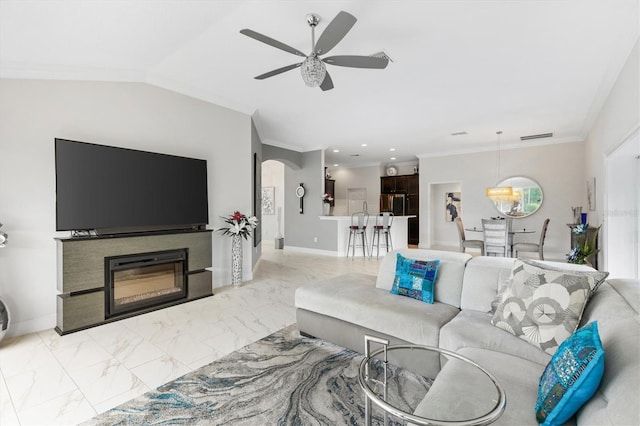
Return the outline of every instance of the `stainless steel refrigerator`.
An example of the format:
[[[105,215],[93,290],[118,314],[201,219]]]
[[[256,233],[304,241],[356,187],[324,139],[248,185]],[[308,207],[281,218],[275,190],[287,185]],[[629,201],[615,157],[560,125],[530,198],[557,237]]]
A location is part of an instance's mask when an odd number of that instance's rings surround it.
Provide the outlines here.
[[[380,194],[380,212],[392,212],[396,216],[404,216],[406,211],[405,202],[406,194]]]

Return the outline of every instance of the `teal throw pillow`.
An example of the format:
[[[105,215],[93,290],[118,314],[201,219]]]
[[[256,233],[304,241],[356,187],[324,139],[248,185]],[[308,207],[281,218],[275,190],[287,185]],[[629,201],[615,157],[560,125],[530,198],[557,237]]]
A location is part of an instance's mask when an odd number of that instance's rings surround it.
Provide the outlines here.
[[[563,424],[575,414],[581,406],[591,398],[598,388],[604,372],[604,352],[598,332],[597,322],[591,322],[578,330],[562,343],[551,359],[540,379],[537,402],[535,410],[537,421],[546,426]]]
[[[406,258],[398,253],[397,256],[395,277],[390,293],[409,297],[432,304],[434,301],[434,288],[440,260],[415,260]]]

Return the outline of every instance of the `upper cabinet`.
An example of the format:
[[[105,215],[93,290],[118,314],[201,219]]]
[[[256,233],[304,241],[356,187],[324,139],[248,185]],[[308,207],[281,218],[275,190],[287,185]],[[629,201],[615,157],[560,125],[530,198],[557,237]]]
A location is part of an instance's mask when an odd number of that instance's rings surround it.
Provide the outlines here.
[[[395,176],[391,177],[381,177],[381,193],[407,193],[407,176]]]

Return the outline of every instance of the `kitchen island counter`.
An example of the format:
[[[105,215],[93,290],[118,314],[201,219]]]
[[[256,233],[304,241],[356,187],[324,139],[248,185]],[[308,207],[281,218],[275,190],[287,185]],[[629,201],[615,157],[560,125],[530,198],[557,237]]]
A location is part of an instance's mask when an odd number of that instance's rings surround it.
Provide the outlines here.
[[[349,227],[351,224],[351,216],[319,216],[320,219],[326,221],[336,221],[337,247],[336,256],[346,256],[347,252],[347,247],[349,236]],[[409,215],[407,216],[394,216],[391,231],[391,236],[394,249],[408,248],[408,219],[416,217],[415,215]],[[367,230],[367,252],[371,249],[371,245],[376,217],[375,215],[370,215]],[[362,249],[358,247],[356,250],[356,256],[362,257]],[[381,246],[380,256],[386,254],[386,250]],[[376,255],[376,249],[374,246],[372,254]],[[382,239],[381,243],[385,242]]]

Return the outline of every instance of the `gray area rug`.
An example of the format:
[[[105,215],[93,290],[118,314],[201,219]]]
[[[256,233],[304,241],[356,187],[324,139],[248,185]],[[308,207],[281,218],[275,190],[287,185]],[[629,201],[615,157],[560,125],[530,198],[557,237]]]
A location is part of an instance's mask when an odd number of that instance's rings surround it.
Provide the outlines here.
[[[357,382],[357,374],[362,355],[321,340],[301,337],[294,324],[221,359],[181,377],[139,397],[99,415],[84,424],[89,425],[166,425],[170,424],[245,425],[364,425],[364,395]],[[402,386],[404,400],[395,402],[408,409],[422,399],[430,386],[430,380],[391,368],[389,378],[389,387]],[[382,424],[382,413],[375,407],[373,424]],[[403,423],[391,419],[390,424],[398,425]]]

